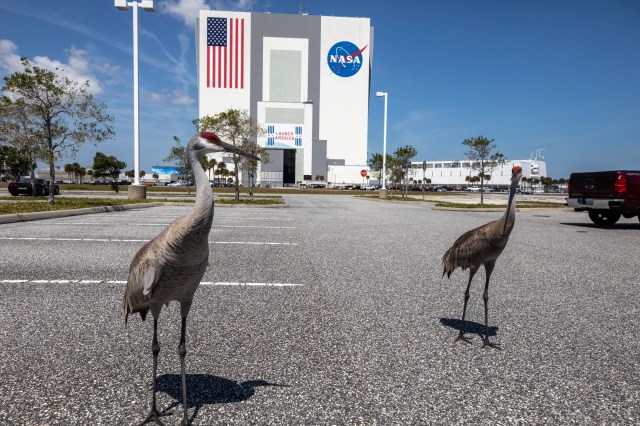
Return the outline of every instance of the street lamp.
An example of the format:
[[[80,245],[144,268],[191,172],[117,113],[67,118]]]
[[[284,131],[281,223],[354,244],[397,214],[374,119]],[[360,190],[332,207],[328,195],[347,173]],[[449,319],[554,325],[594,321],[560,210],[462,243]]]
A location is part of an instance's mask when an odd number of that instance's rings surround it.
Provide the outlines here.
[[[381,189],[386,189],[386,157],[387,135],[387,109],[388,93],[379,91],[375,93],[377,97],[384,97],[384,125],[383,148],[383,160],[382,175],[381,180],[382,178],[382,184]]]
[[[139,75],[138,68],[138,6],[142,7],[146,11],[151,12],[155,11],[153,4],[153,0],[130,1],[124,0],[114,0],[115,6],[118,10],[127,10],[131,6],[133,10],[133,72],[134,104],[134,167],[134,185],[140,187],[140,182],[139,178],[140,172],[139,145],[139,88],[138,79]],[[136,187],[133,192],[129,192],[131,198],[146,198],[146,192],[143,188],[142,192]],[[133,196],[131,194],[139,194]]]

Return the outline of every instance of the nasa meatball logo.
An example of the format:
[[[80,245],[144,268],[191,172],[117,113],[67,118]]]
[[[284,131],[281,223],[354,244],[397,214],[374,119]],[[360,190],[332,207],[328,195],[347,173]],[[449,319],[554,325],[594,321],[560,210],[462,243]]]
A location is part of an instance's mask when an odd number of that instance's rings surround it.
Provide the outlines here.
[[[363,61],[362,56],[362,52],[366,49],[367,45],[366,45],[361,49],[351,42],[345,41],[340,41],[332,46],[328,53],[327,60],[328,65],[332,73],[341,77],[350,77],[356,74],[360,70]]]

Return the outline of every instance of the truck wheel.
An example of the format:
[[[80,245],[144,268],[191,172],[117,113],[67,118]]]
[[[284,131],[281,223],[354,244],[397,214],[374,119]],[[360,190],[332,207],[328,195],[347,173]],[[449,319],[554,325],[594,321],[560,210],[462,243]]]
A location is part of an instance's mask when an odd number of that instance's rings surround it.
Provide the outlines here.
[[[591,220],[597,225],[603,226],[612,225],[616,223],[621,217],[621,213],[619,212],[603,210],[589,210],[588,213]]]

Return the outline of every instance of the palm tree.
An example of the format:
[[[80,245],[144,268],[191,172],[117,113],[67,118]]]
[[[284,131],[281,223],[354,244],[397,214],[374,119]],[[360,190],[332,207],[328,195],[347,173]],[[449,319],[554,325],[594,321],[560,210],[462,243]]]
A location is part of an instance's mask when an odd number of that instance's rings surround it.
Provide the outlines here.
[[[228,176],[229,172],[226,166],[226,163],[222,162],[221,162],[217,164],[217,169],[216,167],[215,175],[222,176]]]
[[[83,183],[83,179],[84,177],[87,173],[87,171],[85,167],[80,167],[77,172],[78,175],[80,179],[80,183],[82,184]]]
[[[210,180],[211,180],[211,170],[215,170],[215,169],[217,162],[214,158],[208,159],[205,157],[201,158],[201,163],[203,167],[207,173]],[[214,173],[214,177],[215,179],[215,175]]]
[[[67,179],[71,180],[71,173],[73,169],[71,164],[69,163],[64,165],[64,172],[67,173]]]
[[[75,183],[77,183],[78,175],[78,173],[81,168],[80,164],[76,162],[75,162],[71,164],[71,171],[74,184]]]
[[[476,183],[480,181],[480,177],[476,176],[471,176],[471,175],[465,177],[465,181],[470,182],[468,183],[472,184]]]

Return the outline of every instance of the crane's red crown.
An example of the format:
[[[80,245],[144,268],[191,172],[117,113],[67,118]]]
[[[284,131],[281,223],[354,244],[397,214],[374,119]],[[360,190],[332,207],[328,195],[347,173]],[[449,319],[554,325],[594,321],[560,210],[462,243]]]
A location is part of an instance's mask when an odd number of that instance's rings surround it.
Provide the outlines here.
[[[199,136],[210,141],[217,144],[221,142],[220,138],[214,133],[212,132],[201,132]]]
[[[522,171],[522,167],[518,166],[514,166],[512,169],[512,173],[517,174],[521,173]]]

